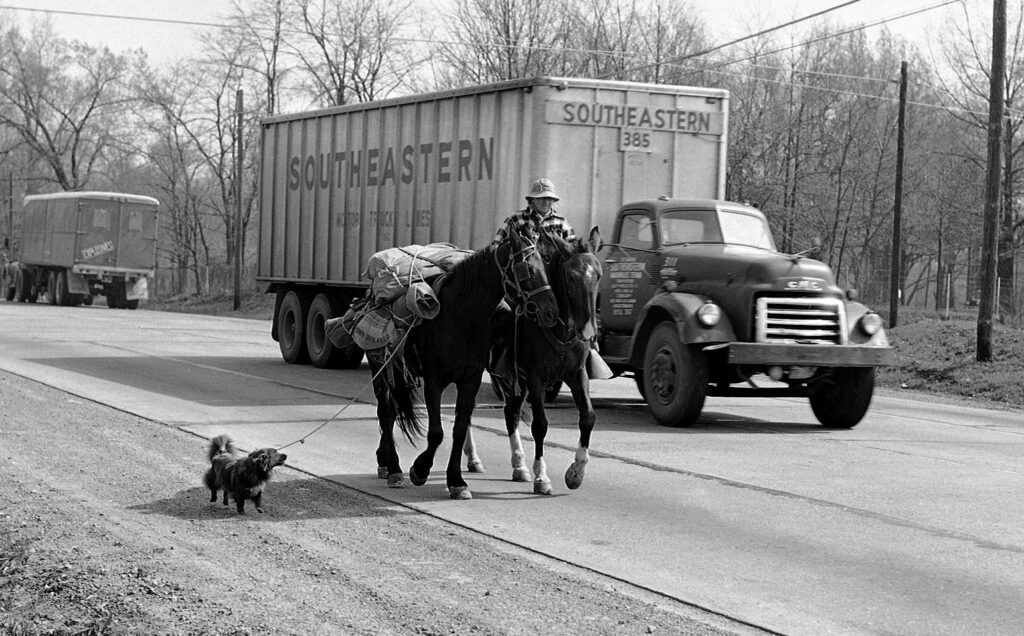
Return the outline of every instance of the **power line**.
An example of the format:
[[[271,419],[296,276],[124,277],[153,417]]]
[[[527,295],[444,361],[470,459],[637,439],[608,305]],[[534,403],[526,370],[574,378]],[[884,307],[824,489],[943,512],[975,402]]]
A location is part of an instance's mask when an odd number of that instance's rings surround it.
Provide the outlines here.
[[[7,5],[3,4],[0,9],[7,9],[17,11],[75,16],[80,17],[99,18],[172,24],[178,25],[220,28],[235,28],[230,25],[196,21],[181,20],[113,14],[52,9],[45,9]]]
[[[861,0],[849,0],[833,7],[807,15],[776,26],[717,45],[699,52],[685,55],[663,61],[623,70],[612,74],[608,74],[596,79],[604,79],[620,73],[627,73],[646,69],[663,64],[673,64],[704,55],[739,43],[754,38],[815,18],[856,3]]]

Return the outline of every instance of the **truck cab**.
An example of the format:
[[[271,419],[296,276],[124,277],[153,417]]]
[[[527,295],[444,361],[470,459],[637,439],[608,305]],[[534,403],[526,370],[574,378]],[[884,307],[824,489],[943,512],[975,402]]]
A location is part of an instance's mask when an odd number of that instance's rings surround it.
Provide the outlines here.
[[[698,419],[706,396],[807,396],[817,419],[826,427],[852,428],[865,416],[873,394],[875,367],[895,362],[880,316],[855,300],[855,293],[839,288],[827,264],[804,256],[778,253],[765,215],[754,207],[714,199],[676,199],[662,198],[628,203],[619,210],[610,242],[601,252],[604,269],[600,293],[601,332],[599,338],[601,354],[615,373],[632,373],[657,422],[669,426],[688,426]]]

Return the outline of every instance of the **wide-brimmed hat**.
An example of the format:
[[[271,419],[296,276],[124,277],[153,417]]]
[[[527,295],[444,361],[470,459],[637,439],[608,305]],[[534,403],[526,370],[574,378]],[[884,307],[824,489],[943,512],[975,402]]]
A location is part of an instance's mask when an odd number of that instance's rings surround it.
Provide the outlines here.
[[[548,179],[542,178],[537,180],[533,183],[529,192],[525,197],[528,201],[535,198],[550,198],[556,201],[560,200],[554,190],[553,183]]]

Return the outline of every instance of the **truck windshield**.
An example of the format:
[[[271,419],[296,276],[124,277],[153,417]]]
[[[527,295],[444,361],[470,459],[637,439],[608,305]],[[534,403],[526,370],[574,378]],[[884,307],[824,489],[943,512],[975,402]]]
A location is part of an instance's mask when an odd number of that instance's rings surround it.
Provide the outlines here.
[[[714,209],[690,209],[688,210],[670,210],[663,213],[660,220],[661,241],[663,245],[672,245],[690,243],[723,243],[722,236]]]
[[[774,251],[775,247],[771,233],[765,219],[761,216],[740,210],[719,209],[719,220],[721,227],[721,232],[725,243],[750,246]]]

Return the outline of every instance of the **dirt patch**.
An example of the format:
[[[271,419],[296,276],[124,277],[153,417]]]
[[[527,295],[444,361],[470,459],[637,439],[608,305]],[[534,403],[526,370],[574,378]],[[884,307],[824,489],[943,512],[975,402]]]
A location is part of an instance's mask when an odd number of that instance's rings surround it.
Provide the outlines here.
[[[174,428],[111,409],[0,371],[0,591],[0,633],[11,634],[719,634],[753,631],[687,606],[548,559],[287,467],[278,468],[264,500],[265,513],[240,516],[210,499],[202,484],[206,440]]]

